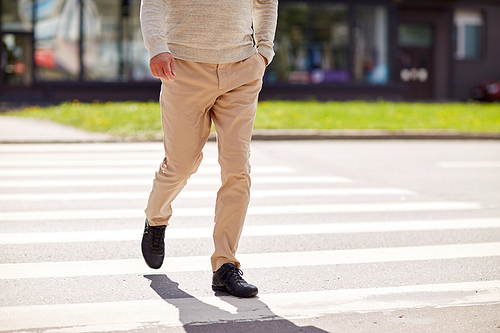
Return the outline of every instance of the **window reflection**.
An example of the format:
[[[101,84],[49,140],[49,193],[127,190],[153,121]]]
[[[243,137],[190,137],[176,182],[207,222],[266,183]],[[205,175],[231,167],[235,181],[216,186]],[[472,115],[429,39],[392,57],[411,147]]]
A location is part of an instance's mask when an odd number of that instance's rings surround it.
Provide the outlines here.
[[[296,3],[285,3],[279,6],[279,17],[275,43],[276,56],[271,65],[265,78],[266,83],[286,82],[296,84],[349,82],[350,78],[348,67],[348,55],[349,33],[347,16],[348,12],[347,6],[331,4],[319,5],[309,5],[303,1]]]
[[[280,82],[307,83],[309,80],[307,52],[308,54],[307,35],[307,30],[309,11],[307,3],[285,3],[279,6],[279,17],[275,40],[275,57],[269,69],[268,75],[265,78],[266,82],[271,83]]]
[[[85,19],[93,23],[84,32],[84,40],[83,44],[84,56],[84,79],[88,81],[116,81],[122,73],[120,73],[120,62],[121,64],[125,55],[122,49],[120,36],[122,25],[122,19],[121,0],[93,0],[85,3],[91,5],[92,9],[84,11]]]
[[[10,85],[22,86],[23,85],[27,86],[31,84],[32,80],[32,68],[30,59],[32,52],[32,38],[27,34],[12,34],[8,33],[6,34],[2,34],[1,44],[0,64],[3,74],[3,81]]]
[[[140,0],[92,0],[94,8],[92,11],[85,11],[85,14],[91,16],[87,19],[93,23],[92,30],[84,32],[84,79],[88,81],[131,81],[154,80],[150,73],[149,66],[149,55],[143,44],[139,18]]]
[[[149,54],[143,43],[140,25],[139,15],[140,7],[140,0],[130,0],[129,31],[130,40],[129,41],[130,44],[128,49],[130,53],[130,78],[135,81],[154,80],[158,80],[151,75],[149,67]]]
[[[265,79],[266,84],[280,83],[304,84],[339,83],[356,82],[374,84],[384,84],[388,82],[389,76],[388,53],[388,16],[386,6],[354,6],[355,24],[350,35],[349,14],[349,7],[345,4],[313,4],[304,2],[280,3],[278,24],[275,42],[276,57],[268,69]],[[351,46],[353,51],[351,56],[350,50]]]
[[[387,10],[383,6],[373,7],[369,7],[359,6],[356,10],[356,26],[353,32],[354,51],[353,68],[353,74],[355,81],[373,84],[383,84],[387,83],[389,75],[388,60],[388,25]]]
[[[456,40],[455,59],[476,59],[481,58],[483,49],[484,21],[483,16],[480,10],[468,9],[457,9],[454,14],[454,22],[456,33]]]
[[[0,1],[1,5],[0,11],[1,15],[2,30],[10,32],[32,32],[32,0],[19,0],[15,1],[11,0],[4,1]],[[45,1],[40,1],[38,2],[42,3]]]
[[[80,69],[80,50],[79,46],[80,32],[80,4],[79,0],[43,0],[38,2],[35,7],[36,19],[36,23],[34,31],[35,43],[35,54],[36,74],[37,79],[43,81],[68,81],[75,80],[79,77]],[[86,11],[91,11],[93,7],[90,0],[84,0]],[[94,23],[84,20],[84,26],[87,30]]]
[[[328,6],[319,6],[313,8],[311,17],[312,21],[310,53],[311,65],[311,83],[343,83],[350,81],[350,75],[348,67],[348,48],[349,44],[348,11],[347,7],[343,5],[330,5]]]
[[[140,0],[22,0],[14,1],[2,0],[2,28],[3,32],[34,33],[35,78],[40,81],[74,81],[79,80],[105,82],[156,80],[150,74],[148,53],[143,44],[139,20]],[[275,41],[275,58],[268,68],[263,81],[267,84],[283,83],[292,84],[340,84],[352,82],[375,84],[387,84],[389,74],[388,57],[388,14],[385,6],[360,6],[350,3],[336,3],[296,1],[279,3],[279,17]],[[464,54],[478,54],[478,25],[470,27],[471,15],[467,14],[467,24],[463,30],[464,42],[457,47],[457,57],[462,49]],[[32,27],[32,15],[35,11],[35,28]],[[461,21],[464,15],[457,15],[456,22]]]

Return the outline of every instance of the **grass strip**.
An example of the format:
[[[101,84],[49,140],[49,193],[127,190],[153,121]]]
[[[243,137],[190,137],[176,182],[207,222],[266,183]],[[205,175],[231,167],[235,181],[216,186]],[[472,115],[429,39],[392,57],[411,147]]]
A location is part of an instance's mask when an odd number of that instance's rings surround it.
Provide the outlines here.
[[[256,120],[256,128],[275,128],[292,129],[296,128],[317,129],[383,129],[392,130],[415,129],[431,129],[454,130],[478,132],[500,132],[500,104],[462,103],[410,103],[381,101],[375,102],[361,101],[339,102],[299,102],[277,101],[270,102],[264,101],[259,104],[258,114]]]
[[[369,129],[402,130],[408,129],[423,130],[456,130],[466,132],[500,133],[500,103],[415,103],[380,101],[319,102],[315,101],[263,101],[259,103],[255,124],[255,129]],[[122,137],[150,138],[161,137],[161,126],[159,105],[155,102],[131,102],[81,103],[76,101],[48,107],[32,107],[18,111],[12,111],[7,113],[16,116],[42,118],[47,119],[93,132],[103,132]]]

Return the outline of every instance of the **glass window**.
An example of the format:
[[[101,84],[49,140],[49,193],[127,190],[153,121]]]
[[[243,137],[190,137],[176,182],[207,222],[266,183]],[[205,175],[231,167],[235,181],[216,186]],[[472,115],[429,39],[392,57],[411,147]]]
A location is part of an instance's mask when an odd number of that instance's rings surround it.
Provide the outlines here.
[[[433,40],[432,33],[432,28],[429,24],[411,23],[401,23],[398,28],[398,42],[399,46],[408,47],[432,47]]]
[[[0,59],[0,67],[3,72],[3,79],[6,84],[13,85],[30,85],[32,82],[32,39],[30,34],[22,33],[3,33],[1,41],[2,45]]]
[[[41,81],[74,81],[80,78],[80,30],[84,31],[81,54],[83,66],[83,80],[90,81],[111,82],[137,80],[154,80],[149,70],[149,55],[143,44],[139,20],[140,0],[83,0],[83,25],[80,24],[81,10],[80,6],[81,0],[36,0],[35,52],[36,78]],[[19,2],[31,3],[32,0],[20,0]]]
[[[342,5],[326,5],[322,6],[313,7],[311,18],[311,40],[310,51],[310,79],[312,83],[341,83],[350,81],[350,76],[348,64],[349,31],[347,18],[348,14],[347,6]]]
[[[140,0],[87,0],[88,5],[84,12],[86,25],[85,25],[83,47],[84,79],[88,81],[101,81],[157,80],[150,74],[149,65],[149,55],[143,44],[139,18]]]
[[[284,82],[301,83],[309,83],[308,42],[308,32],[309,6],[304,2],[297,3],[284,3],[279,5],[278,22],[275,39],[275,57],[268,70],[264,79],[266,83]]]
[[[84,79],[87,81],[116,81],[120,79],[124,69],[124,60],[126,57],[126,53],[123,47],[124,21],[126,12],[121,9],[122,0],[85,0],[84,7],[84,29],[83,34],[84,38],[83,47]]]
[[[80,50],[79,46],[80,34],[80,0],[39,0],[35,8],[36,22],[34,34],[35,40],[35,53],[36,75],[37,79],[41,81],[72,81],[78,79],[80,72]],[[84,2],[85,6],[89,1],[85,0]]]
[[[388,17],[386,8],[381,6],[371,7],[360,6],[356,8],[356,25],[353,32],[354,51],[353,68],[353,75],[356,82],[364,82],[372,84],[383,84],[387,83],[389,77],[388,54]]]
[[[158,80],[151,75],[149,65],[149,54],[143,43],[140,25],[139,15],[140,7],[140,0],[130,0],[129,33],[129,40],[130,64],[129,62],[130,79],[135,81]]]
[[[0,1],[1,5],[0,14],[1,12],[2,31],[15,32],[32,32],[32,0],[20,0],[16,1],[10,0],[4,0]],[[45,1],[38,1],[39,3],[43,3]]]
[[[479,10],[458,9],[454,14],[454,20],[456,32],[456,46],[455,55],[456,59],[479,59],[482,55],[483,48],[484,22],[482,14]]]
[[[265,78],[265,83],[285,82],[295,84],[307,84],[348,82],[350,78],[348,67],[348,49],[349,39],[347,19],[347,6],[331,4],[321,5],[309,5],[304,2],[280,3],[278,24],[275,41],[275,49],[276,55],[267,72]]]

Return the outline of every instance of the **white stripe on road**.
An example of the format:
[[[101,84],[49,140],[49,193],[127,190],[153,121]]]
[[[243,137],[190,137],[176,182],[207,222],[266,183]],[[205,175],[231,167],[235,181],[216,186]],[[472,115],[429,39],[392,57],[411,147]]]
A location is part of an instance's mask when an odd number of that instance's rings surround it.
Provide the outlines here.
[[[500,299],[500,281],[475,281],[471,282],[372,288],[350,289],[269,294],[261,294],[257,297],[244,299],[228,296],[195,297],[188,294],[184,298],[113,302],[71,304],[37,305],[6,307],[0,308],[0,327],[5,331],[22,330],[44,330],[51,328],[50,332],[69,332],[130,331],[147,327],[160,329],[174,326],[211,324],[233,322],[306,318],[313,318],[328,314],[375,311],[428,307],[444,307],[498,303]],[[162,276],[157,275],[156,279],[161,282]]]
[[[105,168],[90,167],[86,168],[77,167],[73,168],[39,168],[35,167],[31,168],[10,168],[0,169],[0,177],[17,177],[22,176],[23,178],[27,177],[66,176],[89,176],[112,175],[152,175],[156,170],[152,168],[142,167],[128,167],[124,164],[123,166],[112,168],[111,167]],[[293,168],[285,166],[256,166],[252,168],[252,174],[292,174],[296,172]],[[204,166],[206,167],[200,167],[196,174],[220,174],[220,168],[218,167]]]
[[[475,202],[399,202],[395,203],[358,203],[310,205],[258,206],[250,206],[247,215],[284,215],[307,214],[344,213],[379,212],[433,211],[460,210],[473,210],[482,209],[482,204]],[[62,220],[106,219],[144,218],[144,211],[137,209],[120,209],[118,210],[87,210],[41,211],[0,212],[0,221],[21,221]],[[177,208],[173,211],[176,217],[191,217],[214,216],[214,207],[197,207],[195,208]]]
[[[500,256],[500,243],[475,243],[473,244],[460,244],[383,248],[357,249],[322,251],[244,254],[239,254],[239,259],[245,263],[245,268],[261,268],[315,266],[349,264],[412,261],[469,258]],[[161,270],[153,270],[148,268],[142,259],[82,261],[0,264],[0,279],[47,278],[83,276],[136,274],[150,274],[154,272],[161,272],[165,273],[199,271],[209,270],[209,256],[198,256],[196,257],[166,257]]]
[[[327,234],[366,233],[411,231],[459,230],[482,229],[500,228],[500,217],[490,219],[437,220],[400,221],[382,222],[361,222],[320,224],[276,225],[248,225],[244,227],[243,237],[248,237],[300,235]],[[112,230],[60,232],[18,233],[0,233],[0,244],[25,244],[48,243],[92,242],[107,241],[139,241],[141,234],[141,230],[136,229],[132,230]],[[187,239],[208,238],[212,237],[213,228],[182,228],[168,227],[165,239]]]
[[[500,161],[448,161],[446,162],[440,162],[436,165],[441,168],[499,168],[500,166]]]
[[[119,199],[144,199],[148,197],[149,193],[147,190],[143,192],[91,192],[69,193],[28,193],[0,194],[0,201],[31,201],[29,202],[38,201],[71,201],[96,200]],[[213,197],[214,191],[192,191],[192,192],[184,191],[180,193],[187,197],[193,197],[197,198],[208,197],[209,192]],[[190,194],[183,194],[187,192]]]
[[[122,167],[139,166],[157,168],[162,161],[162,154],[148,154],[134,155],[122,153],[118,155],[110,154],[106,154],[104,159],[102,155],[96,154],[89,155],[75,154],[69,154],[42,155],[38,156],[34,155],[25,156],[16,154],[7,156],[1,154],[2,160],[0,160],[0,167],[5,168],[9,167],[20,168],[27,168],[40,167],[44,168],[53,167],[105,167]],[[209,158],[204,158],[201,165],[218,165],[217,159]]]
[[[94,161],[98,165],[102,163],[109,162],[113,164],[121,162],[125,165],[129,161],[156,161],[155,165],[159,166],[164,156],[162,153],[146,152],[142,153],[110,152],[104,152],[102,153],[64,153],[42,154],[33,153],[25,154],[0,154],[2,160],[7,162],[3,162],[0,166],[5,167],[9,166],[18,167],[31,167],[35,166],[39,163],[46,164],[46,166],[59,166],[59,162],[68,164],[68,166],[80,166],[79,162],[88,163],[95,166]],[[215,159],[209,159],[213,161]]]
[[[0,145],[0,153],[5,154],[11,154],[15,155],[24,154],[31,156],[44,153],[64,153],[64,155],[73,153],[84,154],[89,153],[98,154],[103,152],[108,153],[120,152],[123,153],[138,155],[146,153],[157,152],[163,155],[163,144],[160,142],[139,142],[135,143],[88,143],[78,143],[74,144],[70,143],[56,143],[42,144],[38,143],[32,144],[4,144]],[[215,143],[211,144],[215,147]]]
[[[45,160],[34,160],[30,157],[20,160],[0,160],[0,167],[5,168],[27,168],[29,167],[34,168],[59,167],[57,168],[68,167],[105,167],[103,166],[112,167],[129,167],[133,166],[152,167],[159,167],[161,160],[161,155],[156,159],[144,159],[140,158],[136,159],[115,159],[117,160],[109,159],[86,160],[80,159],[69,159],[57,160],[51,159]]]
[[[252,190],[251,194],[251,198],[286,197],[334,196],[381,195],[415,195],[416,193],[411,191],[394,188],[316,188],[312,189],[280,189]],[[149,192],[81,192],[79,193],[31,193],[9,194],[0,194],[0,201],[44,201],[55,200],[59,201],[82,200],[125,199],[143,199],[149,197]],[[185,190],[179,194],[178,198],[211,198],[215,197],[216,192],[212,191],[189,191]]]
[[[81,180],[75,179],[63,180],[59,179],[43,180],[38,179],[28,180],[0,180],[0,188],[43,188],[68,187],[123,186],[146,185],[150,186],[152,182],[152,176],[150,177],[135,179],[87,179]],[[310,183],[315,184],[340,183],[351,183],[352,181],[343,177],[334,177],[328,176],[324,177],[316,176],[295,177],[252,177],[252,184],[306,184]],[[188,184],[201,185],[221,184],[219,177],[201,178],[195,177],[188,179]]]
[[[84,179],[82,180],[78,179],[60,180],[62,179],[44,180],[35,179],[33,180],[17,180],[13,181],[9,180],[0,180],[0,188],[52,188],[83,187],[89,187],[122,186],[131,186],[146,185],[151,186],[152,181],[152,177],[145,177],[147,178],[135,179]],[[215,183],[216,179],[207,179],[207,182]]]
[[[45,159],[35,159],[30,155],[29,157],[23,156],[22,160],[17,154],[17,159],[12,158],[15,156],[10,156],[10,159],[5,158],[5,155],[0,155],[6,160],[0,160],[0,167],[13,167],[17,168],[38,167],[101,167],[105,166],[110,167],[128,167],[133,166],[154,167],[158,167],[162,161],[162,154],[157,154],[156,158],[144,158],[141,156],[131,159],[129,154],[128,158],[110,159],[106,153],[106,157],[104,160],[101,155],[96,159],[85,159],[78,155],[74,155],[73,158],[68,158],[67,155],[54,155],[56,156],[63,157],[63,159],[51,158]],[[204,158],[201,165],[218,165],[217,159]],[[43,158],[46,155],[42,155]]]

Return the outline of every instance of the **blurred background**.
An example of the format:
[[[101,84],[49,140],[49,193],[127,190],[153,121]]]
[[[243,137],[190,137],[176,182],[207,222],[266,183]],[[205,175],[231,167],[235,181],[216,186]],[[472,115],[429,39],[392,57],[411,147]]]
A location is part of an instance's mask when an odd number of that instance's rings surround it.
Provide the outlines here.
[[[275,43],[276,57],[265,73],[261,99],[314,99],[323,100],[370,99],[437,101],[477,99],[490,100],[500,99],[500,0],[438,0],[430,1],[408,0],[290,1],[280,0],[279,5],[279,17]],[[160,83],[149,74],[148,54],[143,45],[139,19],[140,0],[0,0],[0,102],[16,101],[57,103],[61,101],[77,99],[81,101],[106,100],[157,100]]]

